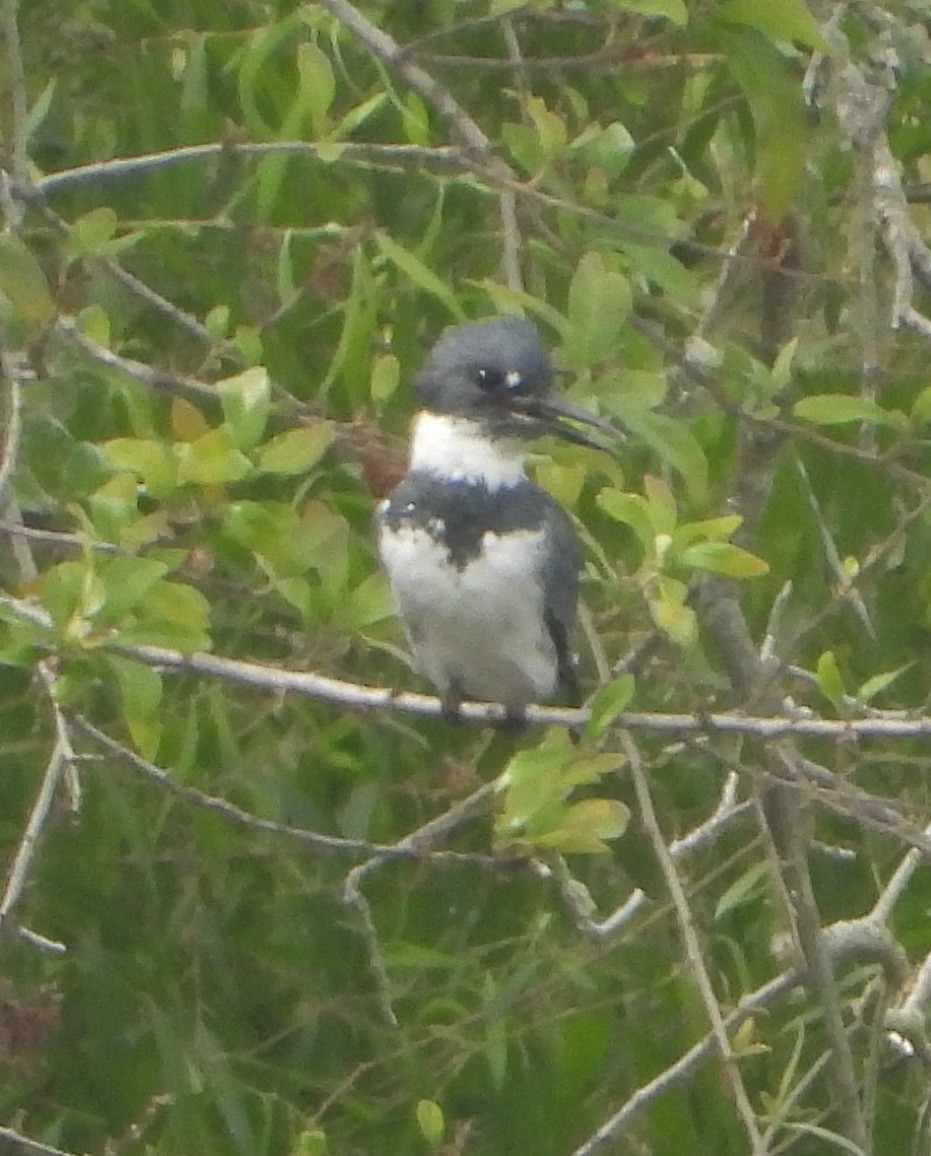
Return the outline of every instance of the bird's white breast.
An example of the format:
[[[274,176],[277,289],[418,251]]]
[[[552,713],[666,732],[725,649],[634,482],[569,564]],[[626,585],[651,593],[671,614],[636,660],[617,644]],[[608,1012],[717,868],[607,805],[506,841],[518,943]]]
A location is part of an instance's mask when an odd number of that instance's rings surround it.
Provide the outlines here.
[[[416,418],[412,433],[410,470],[457,483],[484,484],[490,491],[517,486],[526,480],[522,448],[508,439],[495,439],[476,421],[447,414],[421,412]]]
[[[393,529],[382,523],[378,544],[396,604],[420,671],[444,694],[455,691],[467,697],[497,701],[517,710],[531,701],[553,697],[558,683],[555,647],[544,621],[542,591],[538,582],[540,554],[544,544],[541,532],[527,529],[500,535],[488,531],[481,540],[481,551],[461,568],[453,564],[440,533],[406,523]]]

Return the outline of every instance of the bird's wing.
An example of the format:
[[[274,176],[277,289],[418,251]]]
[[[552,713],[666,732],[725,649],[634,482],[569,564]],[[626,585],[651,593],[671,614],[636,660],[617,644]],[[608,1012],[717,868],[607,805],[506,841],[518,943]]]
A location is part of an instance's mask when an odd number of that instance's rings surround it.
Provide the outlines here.
[[[580,544],[567,514],[555,500],[548,495],[545,509],[547,550],[542,565],[545,622],[556,651],[559,687],[569,705],[579,705],[580,697],[571,647],[571,638],[577,614],[578,580],[582,559]]]

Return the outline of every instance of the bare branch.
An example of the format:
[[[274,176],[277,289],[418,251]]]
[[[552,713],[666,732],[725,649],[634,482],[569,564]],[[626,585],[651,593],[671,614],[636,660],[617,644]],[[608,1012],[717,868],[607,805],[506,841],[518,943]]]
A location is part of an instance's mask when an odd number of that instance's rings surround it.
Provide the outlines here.
[[[484,161],[492,156],[493,146],[483,130],[442,85],[421,67],[406,58],[400,45],[387,33],[372,23],[347,0],[321,0],[321,4],[379,59],[396,70],[410,87],[415,91],[446,120],[465,148]],[[508,167],[500,160],[495,163],[502,172],[509,172]]]
[[[315,673],[289,670],[202,653],[185,654],[165,647],[112,645],[111,650],[168,672],[199,674],[273,693],[289,693],[361,710],[391,710],[426,717],[442,717],[441,701],[434,696],[350,682]],[[687,714],[632,710],[618,716],[615,725],[622,729],[685,737],[717,733],[744,735],[767,741],[785,737],[826,739],[848,743],[858,739],[931,738],[931,716],[888,715],[837,720],[811,716],[786,715],[758,716],[735,711]],[[590,718],[588,709],[530,704],[523,719],[528,725],[583,728]],[[499,703],[462,702],[460,712],[462,722],[496,726],[508,721],[505,710]],[[0,594],[0,602],[24,620],[48,627],[51,622],[43,611],[20,600]],[[834,785],[838,777],[808,761],[800,775],[822,786]]]
[[[862,156],[865,169],[870,212],[893,267],[894,282],[890,321],[893,329],[906,326],[931,339],[931,321],[913,307],[914,273],[927,283],[931,283],[931,252],[910,215],[908,201],[887,134],[886,121],[895,92],[898,61],[895,51],[887,37],[879,38],[884,42],[881,74],[877,80],[868,79],[863,70],[851,61],[845,38],[834,28],[830,34],[838,50],[836,57],[844,62],[834,69],[828,89],[840,129],[848,145]]]
[[[652,844],[671,896],[691,973],[697,985],[712,1026],[712,1031],[724,1068],[725,1074],[734,1102],[755,1154],[762,1152],[761,1133],[730,1043],[721,1010],[706,966],[685,893],[668,850],[656,815],[638,748],[628,735],[622,731],[621,742],[630,766],[643,824]]]
[[[22,389],[18,377],[7,373],[5,366],[3,375],[7,382],[9,402],[3,445],[0,449],[0,513],[6,511],[12,495],[12,489],[18,462],[20,441],[22,429]],[[9,359],[0,352],[0,364]]]
[[[85,335],[71,318],[59,317],[55,329],[68,340],[99,363],[109,368],[116,369],[151,389],[159,391],[165,390],[185,396],[215,409],[221,404],[218,393],[208,385],[194,378],[167,373],[142,362],[119,355]]]
[[[560,891],[561,897],[580,932],[594,941],[609,940],[633,919],[650,901],[645,893],[639,888],[634,889],[622,905],[599,923],[594,917],[594,906],[586,888],[565,869],[553,873]],[[749,801],[737,802],[736,792],[739,779],[736,772],[729,772],[717,806],[711,816],[697,827],[669,845],[668,854],[675,861],[712,844],[738,819],[744,816],[751,810],[752,805]]]
[[[0,534],[5,534],[15,538],[21,538],[65,550],[80,551],[88,547],[88,542],[79,535],[60,531],[45,530],[7,521],[0,521]],[[125,552],[110,543],[102,542],[90,543],[90,547],[95,553],[108,554],[121,554]]]
[[[22,925],[17,925],[16,932],[23,941],[40,950],[55,955],[62,955],[67,953],[67,947],[62,943],[42,935]]]
[[[41,785],[11,867],[0,906],[0,938],[7,930],[7,925],[22,897],[41,835],[47,821],[66,762],[67,752],[59,739],[55,744],[42,779]]]
[[[106,271],[108,275],[132,293],[202,342],[212,347],[216,342],[215,336],[194,316],[181,309],[124,268],[114,259],[91,254],[86,259]],[[30,202],[39,215],[61,235],[70,237],[71,227],[67,221],[56,213],[40,198],[33,197]],[[23,195],[22,186],[19,186],[19,195]]]
[[[827,564],[838,586],[853,608],[869,637],[875,640],[876,636],[875,630],[864,601],[856,586],[851,583],[810,480],[808,472],[800,458],[796,457],[795,462],[807,503],[818,528]]]
[[[455,173],[469,167],[461,151],[453,146],[430,147],[417,145],[350,142],[328,142],[324,145],[309,141],[286,140],[263,142],[213,142],[170,149],[86,164],[50,174],[37,180],[31,188],[15,190],[27,201],[77,185],[90,185],[97,188],[103,183],[186,164],[220,158],[260,159],[272,155],[292,155],[316,159],[337,160],[341,163],[405,171]]]
[[[187,654],[156,647],[117,647],[113,649],[153,666],[208,675],[269,691],[287,692],[362,709],[390,709],[423,716],[439,717],[442,713],[439,699],[432,696],[352,683],[322,675],[281,669],[204,654]],[[765,741],[790,736],[850,741],[857,738],[921,738],[931,736],[931,717],[901,718],[868,718],[836,720],[813,717],[745,715],[738,711],[695,715],[645,711],[622,713],[615,722],[618,727],[628,730],[680,735],[724,733],[748,735]],[[590,716],[586,709],[529,705],[524,719],[529,725],[583,727]],[[507,719],[504,709],[497,703],[463,702],[460,715],[465,722],[498,725]]]
[[[212,796],[181,783],[165,771],[115,740],[79,715],[74,722],[88,737],[138,775],[156,784],[174,797],[200,809],[217,814],[237,826],[288,839],[316,852],[374,855],[382,859],[416,859],[428,857],[432,860],[498,866],[506,857],[476,853],[447,851],[431,852],[418,839],[421,829],[396,844],[379,844],[363,840],[332,836],[258,817],[223,799]]]
[[[362,890],[362,883],[365,877],[384,864],[388,857],[380,853],[375,857],[351,869],[346,876],[343,891],[343,902],[356,911],[361,922],[362,931],[375,981],[379,1004],[386,1022],[393,1027],[399,1026],[392,999],[390,979],[369,903]],[[489,783],[479,788],[468,797],[408,835],[395,846],[394,851],[402,850],[420,856],[438,838],[487,811],[487,807],[497,788],[497,783]]]
[[[0,1139],[14,1146],[20,1151],[31,1154],[31,1156],[77,1156],[77,1154],[68,1152],[48,1144],[34,1140],[18,1132],[11,1128],[0,1125]]]
[[[26,78],[18,25],[18,0],[2,0],[2,20],[12,117],[11,144],[13,174],[18,181],[28,177],[29,163],[27,148],[28,102]]]
[[[667,1091],[686,1082],[700,1063],[715,1053],[717,1045],[714,1035],[710,1033],[653,1079],[639,1088],[598,1130],[573,1152],[571,1156],[593,1156],[603,1147],[623,1134],[641,1112]],[[798,973],[790,970],[783,973],[741,1000],[735,1009],[723,1021],[723,1029],[730,1034],[744,1021],[755,1014],[780,1002],[796,987],[799,981]]]

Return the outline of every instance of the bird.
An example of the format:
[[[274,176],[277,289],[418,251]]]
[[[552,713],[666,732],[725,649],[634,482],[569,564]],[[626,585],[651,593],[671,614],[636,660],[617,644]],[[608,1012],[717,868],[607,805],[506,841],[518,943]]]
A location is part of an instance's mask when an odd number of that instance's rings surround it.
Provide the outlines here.
[[[407,474],[375,511],[377,547],[416,670],[436,687],[444,716],[454,720],[464,699],[502,703],[506,721],[519,724],[529,703],[558,700],[577,705],[579,700],[571,638],[576,619],[582,552],[578,537],[564,508],[525,473],[528,442],[551,433],[575,443],[608,451],[614,431],[605,421],[553,391],[556,370],[533,321],[508,315],[448,328],[433,346],[413,384],[422,406],[413,423]]]

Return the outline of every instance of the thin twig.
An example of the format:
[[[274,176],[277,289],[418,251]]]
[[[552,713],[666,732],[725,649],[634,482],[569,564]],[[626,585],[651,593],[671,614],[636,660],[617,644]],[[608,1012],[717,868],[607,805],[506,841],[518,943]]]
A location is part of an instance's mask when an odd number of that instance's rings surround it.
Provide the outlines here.
[[[169,391],[195,400],[211,409],[219,410],[220,402],[219,393],[208,385],[194,378],[168,373],[144,363],[115,353],[83,333],[71,318],[59,317],[55,327],[58,332],[97,362],[109,368],[116,369],[151,389]]]
[[[643,1085],[581,1145],[573,1151],[572,1156],[593,1156],[604,1146],[620,1137],[643,1111],[667,1091],[685,1084],[699,1064],[715,1053],[717,1046],[714,1035],[711,1032],[653,1079]],[[771,1007],[783,999],[798,985],[799,975],[791,970],[783,973],[742,999],[734,1010],[723,1021],[724,1030],[730,1034],[747,1019],[764,1009]]]
[[[911,881],[917,869],[924,861],[924,857],[918,850],[913,848],[903,858],[877,900],[870,914],[873,919],[882,924],[889,924],[895,908]],[[925,829],[927,834],[931,835],[931,824]]]
[[[650,901],[643,889],[635,888],[624,902],[601,922],[594,920],[590,898],[579,882],[566,871],[553,872],[563,900],[578,929],[587,937],[597,942],[611,939],[637,915]],[[729,772],[717,806],[710,817],[691,831],[669,845],[668,854],[674,861],[715,843],[734,822],[748,813],[753,805],[748,801],[738,802],[736,796],[739,777],[736,772]]]
[[[45,827],[66,762],[67,749],[57,740],[42,779],[41,785],[11,867],[0,906],[0,938],[5,933],[7,924],[21,899],[28,880],[31,867],[41,835]]]
[[[0,450],[0,514],[6,511],[12,495],[12,489],[19,458],[19,451],[22,428],[22,389],[18,377],[6,372],[5,365],[3,375],[7,382],[9,402],[3,444]],[[9,359],[0,354],[0,365]]]
[[[622,732],[620,738],[630,767],[642,821],[658,860],[672,900],[691,973],[701,995],[735,1106],[744,1126],[755,1156],[763,1152],[761,1132],[735,1057],[733,1053],[724,1020],[703,955],[685,893],[668,850],[656,815],[638,748],[627,733]]]
[[[379,1007],[386,1023],[394,1029],[400,1026],[393,1004],[390,979],[369,903],[361,888],[362,880],[377,864],[379,860],[371,860],[353,868],[346,876],[343,889],[343,902],[355,911],[360,922],[362,935],[367,951],[369,966],[373,974]]]
[[[499,866],[503,858],[479,853],[444,851],[431,851],[415,838],[421,829],[396,844],[381,844],[363,840],[328,835],[255,816],[224,799],[212,796],[179,782],[171,775],[137,753],[119,743],[80,715],[74,721],[79,729],[121,763],[173,796],[199,809],[214,813],[237,826],[287,839],[316,852],[361,854],[389,859],[414,859],[429,858],[434,861]]]
[[[34,1140],[11,1128],[0,1125],[0,1139],[14,1146],[20,1151],[37,1156],[77,1156],[76,1152],[72,1153],[42,1142]]]
[[[29,163],[27,148],[28,114],[28,101],[25,70],[18,25],[18,0],[2,0],[2,20],[12,119],[10,138],[13,176],[18,180],[24,180],[28,177]]]
[[[374,857],[350,870],[345,878],[343,890],[343,902],[357,912],[375,983],[379,1004],[385,1021],[392,1027],[399,1026],[392,999],[390,979],[369,903],[362,889],[362,884],[366,876],[382,866],[389,857],[379,853]],[[486,812],[490,801],[497,788],[497,783],[488,783],[479,788],[469,796],[411,833],[394,846],[393,850],[422,857],[436,840]]]
[[[411,88],[416,92],[446,120],[465,148],[485,160],[494,154],[491,141],[477,123],[444,87],[425,70],[405,57],[402,48],[390,35],[370,21],[347,0],[320,0],[321,4],[379,59],[397,71]],[[497,161],[502,172],[510,171],[504,162]]]
[[[182,309],[124,268],[112,258],[91,254],[85,259],[106,271],[108,275],[137,297],[205,344],[212,347],[216,344],[216,338],[196,317]],[[33,197],[31,203],[37,214],[62,236],[71,236],[71,225],[40,198]]]
[[[343,163],[406,171],[434,171],[442,173],[454,173],[466,167],[461,151],[453,146],[428,146],[353,142],[335,142],[324,145],[309,141],[287,140],[281,141],[243,143],[215,142],[180,147],[91,163],[49,174],[35,181],[31,189],[17,190],[29,201],[37,194],[46,195],[78,185],[90,185],[98,189],[102,183],[212,159],[259,159],[273,155],[292,155]]]

